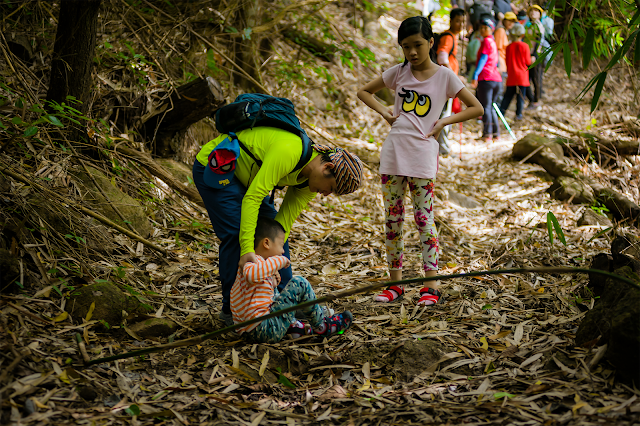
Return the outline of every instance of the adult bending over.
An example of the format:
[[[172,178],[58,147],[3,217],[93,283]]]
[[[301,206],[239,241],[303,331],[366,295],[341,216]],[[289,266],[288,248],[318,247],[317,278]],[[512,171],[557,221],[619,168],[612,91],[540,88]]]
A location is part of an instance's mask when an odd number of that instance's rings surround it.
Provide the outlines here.
[[[233,325],[230,304],[230,293],[238,268],[242,269],[247,262],[256,262],[254,247],[255,231],[258,215],[276,219],[285,229],[287,241],[293,223],[311,199],[320,193],[326,196],[332,193],[340,195],[351,193],[358,189],[362,181],[362,163],[358,157],[340,148],[331,148],[321,145],[314,145],[311,159],[300,169],[294,170],[301,157],[303,148],[301,138],[291,132],[271,127],[257,127],[237,132],[237,137],[252,155],[241,149],[235,168],[235,174],[226,186],[216,190],[213,180],[218,178],[208,169],[209,155],[228,136],[224,134],[206,144],[197,155],[193,168],[194,182],[203,200],[215,232],[221,241],[219,249],[219,269],[223,296],[220,317],[227,325]],[[269,193],[278,187],[288,187],[279,212],[275,208]],[[291,267],[280,269],[281,282],[278,287],[281,291],[292,277]],[[284,256],[289,257],[288,240],[284,247]],[[252,156],[261,161],[262,165],[258,166]]]

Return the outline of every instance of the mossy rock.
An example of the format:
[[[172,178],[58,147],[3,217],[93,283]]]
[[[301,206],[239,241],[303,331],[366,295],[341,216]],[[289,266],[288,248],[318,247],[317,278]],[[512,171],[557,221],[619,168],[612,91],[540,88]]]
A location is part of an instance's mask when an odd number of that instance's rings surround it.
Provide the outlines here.
[[[73,174],[81,182],[77,182],[82,186],[82,193],[85,194],[84,201],[90,204],[104,216],[121,226],[126,227],[122,220],[110,205],[115,205],[127,221],[129,221],[138,234],[144,237],[150,236],[153,230],[143,206],[136,200],[115,187],[107,177],[100,171],[91,167],[87,167],[89,171],[99,186],[107,195],[110,201],[107,201],[98,188],[94,185],[93,181],[86,173],[83,169],[74,170]]]
[[[595,202],[595,195],[591,187],[580,181],[571,177],[565,176],[559,176],[547,190],[551,195],[554,198],[561,201],[570,201],[574,204],[585,204],[590,205]]]
[[[90,320],[97,320],[106,322],[110,326],[116,326],[121,324],[123,310],[129,312],[135,311],[139,303],[135,299],[129,298],[114,284],[109,282],[97,283],[85,286],[72,291],[66,306],[76,323],[82,323],[86,317],[92,304],[95,303],[95,307],[91,316]]]
[[[192,167],[189,166],[181,162],[166,158],[160,158],[155,160],[159,164],[169,172],[180,182],[187,186],[195,187],[192,178]]]
[[[10,251],[5,249],[0,249],[0,291],[9,285],[11,279],[11,282],[15,282],[20,276],[20,265],[19,261],[16,257],[12,256]]]
[[[518,141],[517,141],[512,150],[512,155],[514,159],[519,160],[526,157],[541,146],[546,145],[546,147],[537,152],[548,149],[559,159],[563,159],[564,155],[562,146],[554,140],[551,140],[543,136],[530,133]],[[527,162],[536,162],[536,153]]]

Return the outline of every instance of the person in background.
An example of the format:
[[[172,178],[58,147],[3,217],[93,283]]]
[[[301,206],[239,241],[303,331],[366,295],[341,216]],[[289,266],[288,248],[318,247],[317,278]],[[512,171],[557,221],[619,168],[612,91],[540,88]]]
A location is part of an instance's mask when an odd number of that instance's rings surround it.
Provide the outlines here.
[[[505,115],[515,94],[516,96],[516,120],[522,120],[522,116],[525,96],[529,87],[529,67],[532,62],[530,50],[528,45],[522,41],[525,33],[524,25],[517,23],[510,29],[510,36],[512,43],[506,48],[506,62],[508,75],[506,91],[500,106],[501,112]]]
[[[544,4],[543,9],[544,9],[542,13],[541,21],[545,29],[545,35],[547,42],[551,42],[553,38],[554,26],[554,19],[547,15],[548,9],[548,4]]]
[[[466,52],[466,73],[469,83],[472,79],[476,68],[477,53],[480,48],[483,38],[478,30],[470,34]]]
[[[493,7],[494,3],[493,0],[472,0],[470,5],[467,11],[469,19],[467,24],[468,28],[468,32],[475,31],[478,29],[478,25],[482,18],[486,15],[493,16]]]
[[[507,76],[506,55],[507,44],[509,44],[508,33],[509,31],[517,21],[516,15],[513,12],[509,11],[504,14],[504,17],[497,27],[494,33],[494,37],[499,55],[499,63],[498,68],[504,80]]]
[[[479,31],[483,38],[483,40],[477,55],[477,62],[472,81],[472,86],[477,88],[476,96],[484,108],[482,138],[486,141],[499,138],[500,134],[500,129],[497,114],[493,107],[493,103],[498,101],[499,94],[502,83],[502,78],[497,68],[498,60],[499,56],[493,34],[495,27],[494,21],[487,17],[480,22],[480,27]]]
[[[450,69],[457,75],[459,75],[459,64],[457,59],[458,47],[458,38],[463,28],[465,19],[465,13],[463,9],[456,8],[451,10],[450,15],[450,25],[449,29],[441,34],[439,39],[439,43],[436,50],[437,63]],[[449,145],[449,136],[451,125],[445,127],[438,137],[438,142],[440,146],[439,151],[441,155],[448,155],[450,150]],[[449,117],[453,111],[458,112],[461,110],[458,98],[449,99],[443,112],[441,118]]]
[[[492,9],[497,20],[499,21],[504,18],[507,12],[512,12],[511,3],[506,0],[494,0],[493,8]]]
[[[533,57],[537,59],[549,46],[547,41],[545,28],[541,21],[543,11],[541,7],[537,5],[533,5],[528,8],[528,13],[529,21],[525,26],[525,35],[524,40],[529,46]],[[546,61],[542,61],[532,68],[530,74],[530,78],[533,85],[534,89],[530,97],[530,102],[529,109],[538,109],[542,95],[543,77]]]
[[[527,14],[525,10],[521,10],[517,12],[517,19],[520,24],[525,25],[528,21],[528,19]]]

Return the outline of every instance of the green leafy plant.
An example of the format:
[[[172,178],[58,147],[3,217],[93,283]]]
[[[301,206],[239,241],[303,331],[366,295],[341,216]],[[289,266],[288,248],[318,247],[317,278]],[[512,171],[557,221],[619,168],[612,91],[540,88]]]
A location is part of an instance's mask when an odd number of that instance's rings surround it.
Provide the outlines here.
[[[67,238],[76,241],[76,243],[80,244],[81,243],[86,244],[86,240],[83,238],[79,236],[74,233],[70,233],[72,234],[65,234],[65,238]]]
[[[607,213],[609,212],[609,209],[603,204],[599,201],[596,200],[594,204],[590,207],[593,211],[600,215],[607,217]]]
[[[278,383],[280,383],[287,387],[292,388],[290,389],[295,389],[296,387],[283,373],[282,375],[281,368],[277,366],[277,370],[279,374],[278,381]]]
[[[563,245],[567,246],[566,240],[564,234],[556,217],[552,212],[547,212],[547,228],[549,237],[549,241],[553,244],[554,237],[553,236],[554,230],[559,240],[563,243]]]
[[[592,87],[595,87],[591,103],[591,113],[596,109],[609,71],[621,61],[640,63],[640,9],[635,1],[617,0],[607,3],[590,0],[576,0],[570,3],[565,0],[551,0],[548,8],[550,15],[554,15],[566,20],[562,34],[557,34],[557,41],[541,54],[536,63],[540,62],[544,57],[551,55],[552,60],[562,50],[565,70],[569,77],[571,73],[571,61],[572,53],[577,56],[581,54],[578,46],[582,46],[582,66],[586,69],[592,60],[598,58],[610,58],[608,64],[597,73],[583,89],[578,96],[578,100],[582,99]],[[634,58],[628,58],[627,54],[635,43]]]
[[[141,414],[141,411],[139,407],[135,404],[131,404],[130,406],[125,409],[125,412],[130,415],[133,416],[137,416]]]

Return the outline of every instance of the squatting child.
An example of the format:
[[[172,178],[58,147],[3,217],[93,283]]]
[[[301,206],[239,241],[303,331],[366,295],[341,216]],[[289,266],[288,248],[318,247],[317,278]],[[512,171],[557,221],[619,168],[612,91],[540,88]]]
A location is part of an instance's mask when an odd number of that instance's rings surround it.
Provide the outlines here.
[[[385,212],[385,226],[387,257],[391,281],[402,280],[404,201],[408,185],[414,207],[414,217],[419,230],[425,276],[437,276],[439,251],[433,208],[433,194],[438,164],[439,145],[436,139],[443,127],[482,115],[483,109],[480,103],[469,91],[451,69],[438,65],[429,58],[434,42],[432,29],[428,19],[421,17],[411,17],[402,22],[398,31],[398,40],[405,57],[404,64],[395,65],[358,91],[358,96],[364,103],[377,112],[391,125],[391,129],[383,145],[380,157],[380,170]],[[429,286],[421,289],[418,304],[430,305],[438,303],[441,296],[434,281]],[[456,96],[469,108],[463,111],[445,118],[439,119],[445,103]],[[373,94],[386,87],[395,92],[395,102],[393,112],[374,99]],[[376,301],[387,302],[398,299],[404,292],[404,287],[392,286],[376,297]]]
[[[304,277],[294,276],[280,293],[277,289],[280,279],[279,270],[289,266],[290,260],[284,256],[285,230],[278,221],[265,217],[259,217],[255,231],[254,244],[257,263],[247,262],[238,272],[230,296],[231,307],[234,323],[239,323],[315,299],[315,294],[309,282]],[[277,343],[288,333],[295,337],[306,334],[304,325],[295,319],[294,311],[281,316],[268,319],[236,330],[240,334],[247,333],[250,339],[259,343]],[[326,337],[343,332],[352,325],[352,314],[348,311],[331,316],[324,316],[323,311],[319,305],[314,305],[303,310],[309,319],[312,333]]]

